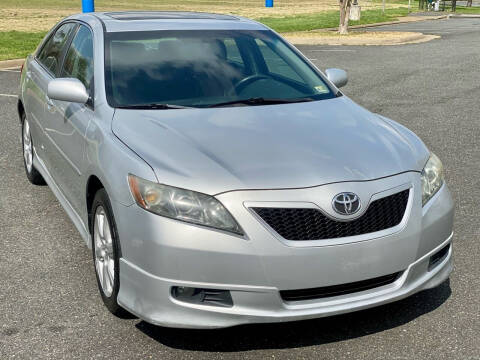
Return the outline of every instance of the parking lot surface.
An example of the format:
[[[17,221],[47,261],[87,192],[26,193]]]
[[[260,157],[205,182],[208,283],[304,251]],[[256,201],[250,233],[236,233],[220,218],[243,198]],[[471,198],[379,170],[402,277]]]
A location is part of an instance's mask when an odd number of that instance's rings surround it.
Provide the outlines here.
[[[350,82],[344,91],[352,99],[371,110],[396,120],[415,131],[444,162],[448,182],[456,203],[455,238],[454,246],[455,270],[450,279],[437,288],[420,293],[404,300],[377,308],[335,317],[284,324],[243,326],[229,329],[209,331],[178,330],[152,326],[137,319],[117,319],[104,308],[97,290],[91,255],[74,227],[48,187],[36,187],[28,183],[23,169],[19,123],[16,111],[16,98],[8,95],[16,94],[19,78],[19,72],[0,71],[0,198],[0,358],[103,358],[120,359],[149,358],[176,359],[180,358],[219,359],[234,357],[245,359],[281,358],[358,359],[480,359],[480,111],[480,19],[450,19],[377,28],[373,30],[419,31],[442,35],[441,39],[417,45],[370,47],[301,47],[302,52],[321,68],[338,67],[349,71]]]

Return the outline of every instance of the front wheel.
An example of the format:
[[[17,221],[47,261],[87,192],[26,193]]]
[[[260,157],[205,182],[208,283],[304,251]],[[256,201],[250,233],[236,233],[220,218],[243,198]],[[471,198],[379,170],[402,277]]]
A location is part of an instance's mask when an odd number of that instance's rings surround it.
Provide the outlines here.
[[[24,165],[27,177],[30,182],[35,185],[45,185],[45,182],[42,176],[33,165],[34,154],[32,136],[31,137],[30,125],[24,113],[22,116],[22,139],[23,155]]]
[[[103,301],[108,310],[113,314],[119,317],[124,317],[128,316],[128,312],[119,306],[117,302],[117,298],[120,286],[119,275],[119,266],[120,250],[116,227],[109,197],[104,189],[99,189],[96,194],[92,206],[91,213],[93,217],[92,222],[92,248],[94,265],[98,287]]]

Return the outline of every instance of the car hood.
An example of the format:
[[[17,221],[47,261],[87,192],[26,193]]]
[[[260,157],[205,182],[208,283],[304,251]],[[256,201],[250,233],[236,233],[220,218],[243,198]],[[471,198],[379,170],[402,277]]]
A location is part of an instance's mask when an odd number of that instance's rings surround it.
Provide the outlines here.
[[[334,182],[371,180],[413,170],[421,171],[428,157],[428,151],[419,139],[403,127],[369,112],[343,95],[334,99],[305,103],[264,106],[169,110],[136,110],[116,109],[112,125],[113,133],[152,167],[160,183],[193,190],[213,195],[233,190],[250,189],[274,189],[310,187]]]

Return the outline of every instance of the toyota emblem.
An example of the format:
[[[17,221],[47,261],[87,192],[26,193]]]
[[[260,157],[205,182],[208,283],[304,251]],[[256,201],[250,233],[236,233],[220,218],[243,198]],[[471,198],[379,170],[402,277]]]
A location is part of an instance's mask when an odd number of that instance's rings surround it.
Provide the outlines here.
[[[344,192],[335,196],[332,203],[333,209],[338,213],[342,215],[352,215],[356,213],[360,210],[360,200],[358,196],[354,193],[348,192]]]

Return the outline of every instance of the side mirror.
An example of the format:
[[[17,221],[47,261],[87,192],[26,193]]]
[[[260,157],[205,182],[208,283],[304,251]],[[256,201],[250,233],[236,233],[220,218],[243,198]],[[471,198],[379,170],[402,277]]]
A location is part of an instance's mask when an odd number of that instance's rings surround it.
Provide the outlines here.
[[[77,79],[73,78],[60,78],[51,80],[48,84],[47,95],[50,99],[84,104],[88,101],[89,95],[83,83]]]
[[[333,68],[325,70],[325,73],[329,81],[330,81],[338,88],[340,88],[344,86],[348,83],[348,76],[346,72],[346,71],[339,69]]]

